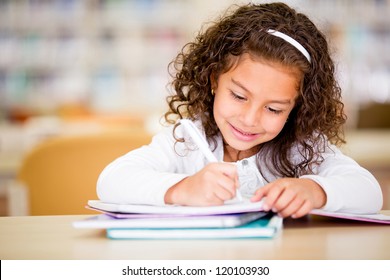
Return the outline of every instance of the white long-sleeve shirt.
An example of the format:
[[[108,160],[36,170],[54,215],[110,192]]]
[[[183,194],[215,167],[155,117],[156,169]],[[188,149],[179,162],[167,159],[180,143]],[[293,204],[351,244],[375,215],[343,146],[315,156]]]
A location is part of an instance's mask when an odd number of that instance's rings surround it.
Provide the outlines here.
[[[151,144],[129,152],[110,163],[100,174],[97,184],[97,193],[100,200],[111,203],[165,205],[164,198],[166,192],[169,188],[183,179],[201,170],[208,162],[199,149],[192,143],[189,135],[179,126],[175,132],[179,137],[184,137],[186,144],[176,142],[173,136],[173,127],[167,128],[153,137]],[[310,178],[318,183],[326,193],[327,199],[326,205],[321,209],[329,211],[336,211],[354,213],[375,213],[381,209],[383,201],[381,189],[377,181],[370,172],[360,166],[352,159],[344,155],[335,146],[331,146],[323,155],[324,160],[316,169],[315,175],[305,175],[300,178]],[[237,162],[241,193],[249,198],[256,189],[263,186],[267,183],[256,167],[255,156]],[[224,153],[221,136],[213,153],[219,161],[223,161]],[[266,173],[264,177],[276,179],[276,177]],[[293,156],[299,158],[299,153]]]

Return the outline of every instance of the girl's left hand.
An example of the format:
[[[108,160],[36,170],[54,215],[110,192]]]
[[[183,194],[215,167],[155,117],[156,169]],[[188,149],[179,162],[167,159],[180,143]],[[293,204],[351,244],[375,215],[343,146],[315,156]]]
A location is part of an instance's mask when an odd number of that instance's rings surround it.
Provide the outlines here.
[[[271,210],[278,213],[282,217],[286,217],[290,216],[293,218],[299,218],[309,213],[313,208],[320,208],[324,206],[326,202],[326,195],[321,186],[312,180],[303,178],[302,179],[294,178],[282,178],[268,184],[263,187],[259,188],[251,199],[252,202],[260,201],[264,196],[265,198],[263,208],[266,211]]]

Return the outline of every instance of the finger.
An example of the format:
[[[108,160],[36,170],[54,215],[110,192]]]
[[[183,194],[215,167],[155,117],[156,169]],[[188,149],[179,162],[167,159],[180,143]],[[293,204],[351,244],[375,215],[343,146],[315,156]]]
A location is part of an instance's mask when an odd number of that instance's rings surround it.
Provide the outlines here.
[[[228,163],[217,163],[215,167],[216,168],[221,172],[227,176],[233,179],[238,178],[238,173],[236,164]]]
[[[266,197],[264,204],[264,208],[269,210],[272,209],[276,211],[274,208],[276,202],[282,193],[283,193],[284,189],[281,185],[277,184],[272,184],[272,185],[266,193],[264,194]]]
[[[265,198],[266,194],[270,188],[271,184],[267,184],[269,185],[266,185],[257,189],[254,194],[251,198],[251,202],[255,202],[260,201],[264,196]],[[270,209],[268,209],[264,211],[268,211]]]
[[[251,202],[257,202],[261,200],[264,196],[264,191],[256,191],[255,193],[250,199]]]
[[[296,192],[288,188],[284,188],[282,193],[279,196],[275,202],[272,209],[279,213],[280,212],[284,211],[287,207],[292,207],[296,206],[297,207],[301,206],[302,202],[302,200],[297,198]],[[294,202],[296,199],[298,204],[299,202],[299,205],[295,205]],[[294,211],[296,210],[295,208]]]
[[[235,195],[236,194],[232,193],[226,189],[222,187],[218,188],[214,191],[215,196],[220,200],[224,201],[233,199]]]
[[[228,177],[224,175],[220,175],[222,176],[218,176],[217,180],[217,184],[218,186],[223,188],[226,190],[233,196],[235,195],[237,187],[236,182],[235,180]]]
[[[308,201],[305,201],[303,205],[294,213],[290,216],[293,218],[299,218],[304,216],[308,214],[313,208],[312,204]]]
[[[209,206],[220,205],[224,204],[224,200],[217,196],[217,194],[213,192],[209,193],[208,192],[205,196],[205,199],[201,199],[201,200],[198,205],[199,206]]]
[[[287,205],[282,209],[278,209],[278,214],[283,217],[287,217],[292,215],[296,213],[303,205],[305,202],[305,201],[297,197],[294,199]]]

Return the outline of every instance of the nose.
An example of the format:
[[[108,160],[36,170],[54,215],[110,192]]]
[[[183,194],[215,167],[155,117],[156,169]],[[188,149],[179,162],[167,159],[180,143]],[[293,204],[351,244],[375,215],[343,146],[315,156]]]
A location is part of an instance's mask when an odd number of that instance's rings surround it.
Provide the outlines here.
[[[243,109],[241,116],[241,120],[244,125],[248,127],[253,127],[258,126],[261,120],[261,109],[260,109],[256,106],[248,106],[248,107]]]

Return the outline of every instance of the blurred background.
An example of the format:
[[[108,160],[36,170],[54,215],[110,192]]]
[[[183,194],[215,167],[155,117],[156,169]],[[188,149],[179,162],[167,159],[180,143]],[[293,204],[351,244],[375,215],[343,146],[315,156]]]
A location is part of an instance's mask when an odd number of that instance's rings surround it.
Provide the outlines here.
[[[166,67],[186,42],[192,40],[204,22],[211,21],[232,4],[240,4],[246,1],[218,0],[84,0],[0,0],[0,216],[29,214],[23,204],[26,200],[24,191],[14,183],[24,157],[39,143],[53,137],[110,131],[119,131],[141,127],[152,134],[159,129],[159,120],[166,108],[165,100],[169,78]],[[328,35],[341,86],[348,119],[346,130],[347,144],[342,149],[372,172],[381,183],[385,197],[384,209],[389,209],[390,165],[390,0],[318,0],[302,1],[286,1],[299,11],[305,13]]]

